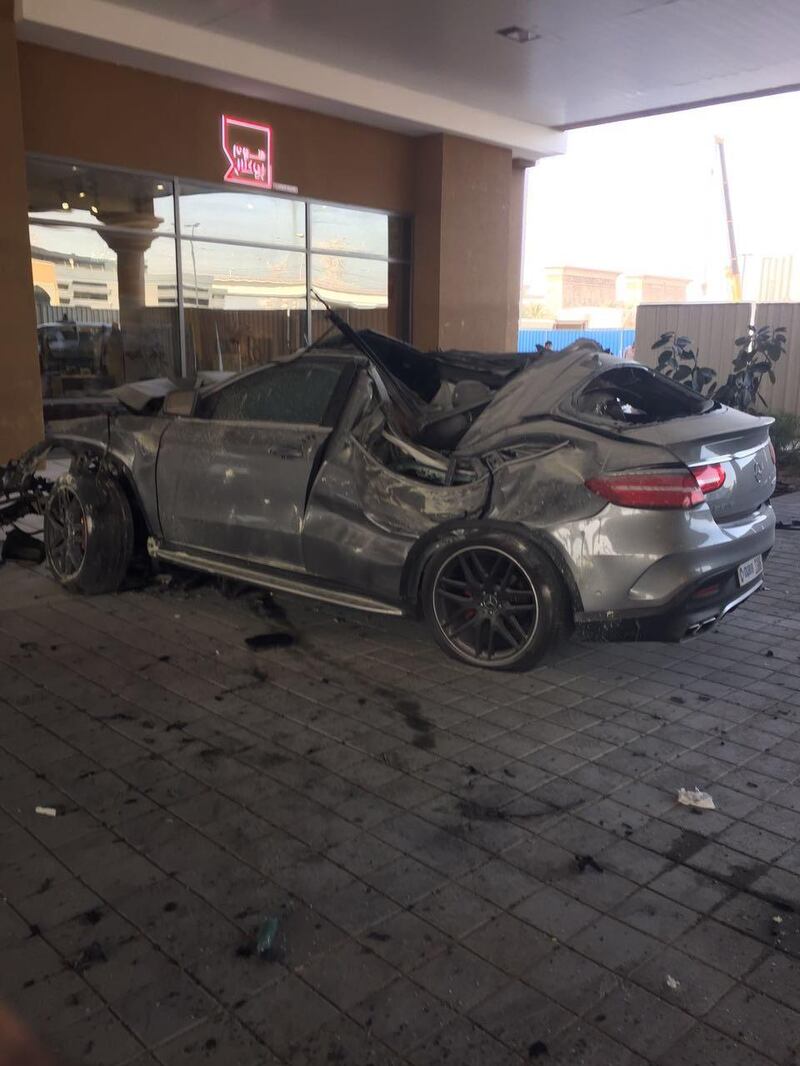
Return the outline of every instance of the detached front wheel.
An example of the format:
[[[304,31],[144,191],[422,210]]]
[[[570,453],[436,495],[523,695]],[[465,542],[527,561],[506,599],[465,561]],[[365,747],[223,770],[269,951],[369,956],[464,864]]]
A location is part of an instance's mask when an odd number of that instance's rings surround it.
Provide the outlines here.
[[[536,548],[503,535],[491,535],[481,541],[440,548],[427,567],[422,589],[425,613],[436,640],[448,654],[473,665],[498,670],[526,670],[536,664],[556,642],[561,633],[566,609],[566,598],[562,582],[549,559]]]
[[[120,486],[108,476],[68,473],[56,482],[47,504],[44,517],[44,542],[48,565],[62,587],[90,595],[116,591],[121,586],[131,561],[134,535],[130,505]]]

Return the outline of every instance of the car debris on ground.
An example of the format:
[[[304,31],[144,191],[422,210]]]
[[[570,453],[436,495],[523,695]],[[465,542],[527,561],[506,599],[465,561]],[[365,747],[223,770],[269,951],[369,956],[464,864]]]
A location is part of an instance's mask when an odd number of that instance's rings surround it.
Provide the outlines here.
[[[690,790],[682,787],[678,790],[677,803],[699,810],[717,810],[714,801],[710,794],[702,791],[696,787]]]

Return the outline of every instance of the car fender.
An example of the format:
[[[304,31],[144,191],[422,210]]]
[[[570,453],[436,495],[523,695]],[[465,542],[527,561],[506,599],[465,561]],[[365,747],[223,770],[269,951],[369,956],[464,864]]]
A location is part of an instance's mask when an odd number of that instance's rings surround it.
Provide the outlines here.
[[[536,547],[546,555],[561,577],[567,590],[573,612],[583,610],[582,598],[559,545],[543,530],[532,529],[520,523],[495,520],[453,521],[444,523],[429,531],[418,539],[407,556],[401,579],[401,593],[404,601],[418,609],[421,586],[426,567],[435,553],[446,544],[458,544],[483,537],[491,533],[500,533],[517,540],[521,547]]]

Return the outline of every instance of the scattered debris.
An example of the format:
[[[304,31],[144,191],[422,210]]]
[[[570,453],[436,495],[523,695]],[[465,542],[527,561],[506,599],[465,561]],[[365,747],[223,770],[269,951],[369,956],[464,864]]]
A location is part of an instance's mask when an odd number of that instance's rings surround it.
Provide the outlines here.
[[[683,787],[678,790],[677,800],[680,804],[701,810],[717,810],[712,797],[707,793],[700,790],[696,787],[690,791]]]
[[[781,926],[783,923],[783,918],[778,915],[774,915],[771,920],[771,927],[773,934],[777,936],[781,934],[782,931]]]
[[[274,916],[270,916],[264,921],[259,930],[256,942],[256,951],[260,958],[264,958],[271,961],[275,959],[275,954],[277,946],[276,940],[279,927],[279,919]]]
[[[576,864],[579,872],[583,872],[588,868],[600,873],[604,872],[603,867],[595,860],[593,856],[586,854],[577,854],[575,857]]]
[[[549,1055],[549,1050],[547,1044],[541,1040],[537,1040],[530,1045],[528,1051],[528,1056],[530,1059],[534,1059]]]
[[[291,634],[287,632],[276,632],[260,634],[245,638],[245,644],[253,650],[264,650],[270,648],[291,646],[296,642],[296,638]]]
[[[792,519],[790,523],[783,521],[776,522],[775,528],[779,530],[800,531],[800,520],[796,519]]]
[[[771,649],[767,649],[765,652],[765,656],[768,657],[774,657],[774,651]]]
[[[373,931],[366,934],[367,938],[379,942],[385,942],[390,940],[391,938],[390,934]]]
[[[665,983],[668,988],[672,991],[678,991],[681,987],[680,983],[677,979],[672,976],[668,974],[665,979]]]
[[[33,535],[17,527],[13,527],[7,533],[3,542],[0,556],[4,561],[13,560],[38,564],[42,563],[45,558],[45,549],[43,543]]]
[[[78,958],[72,963],[72,967],[76,972],[81,973],[88,969],[94,964],[108,961],[105,953],[101,945],[95,941],[90,944],[83,950]]]
[[[90,925],[94,925],[99,923],[103,917],[103,913],[101,909],[97,907],[90,909],[81,916],[81,921],[85,924]]]
[[[256,612],[281,623],[287,623],[288,619],[285,609],[275,601],[271,593],[266,592],[259,595],[255,602],[254,607]]]
[[[56,817],[59,813],[59,808],[55,806],[37,806],[35,808],[35,813],[39,815],[51,817]]]

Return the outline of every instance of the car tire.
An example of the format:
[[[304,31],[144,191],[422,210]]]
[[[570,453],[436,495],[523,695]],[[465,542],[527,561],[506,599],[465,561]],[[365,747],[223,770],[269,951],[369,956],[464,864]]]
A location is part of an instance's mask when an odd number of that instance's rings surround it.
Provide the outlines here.
[[[488,534],[483,537],[441,547],[433,555],[425,569],[422,585],[423,611],[437,643],[448,655],[471,665],[490,669],[520,671],[530,669],[544,657],[565,633],[568,614],[568,598],[563,582],[549,558],[539,549],[519,538],[502,534]]]
[[[63,588],[89,595],[95,595],[117,591],[123,583],[131,561],[134,542],[134,528],[130,505],[124,492],[118,483],[105,475],[67,473],[56,482],[47,503],[44,518],[44,543],[49,568]]]

